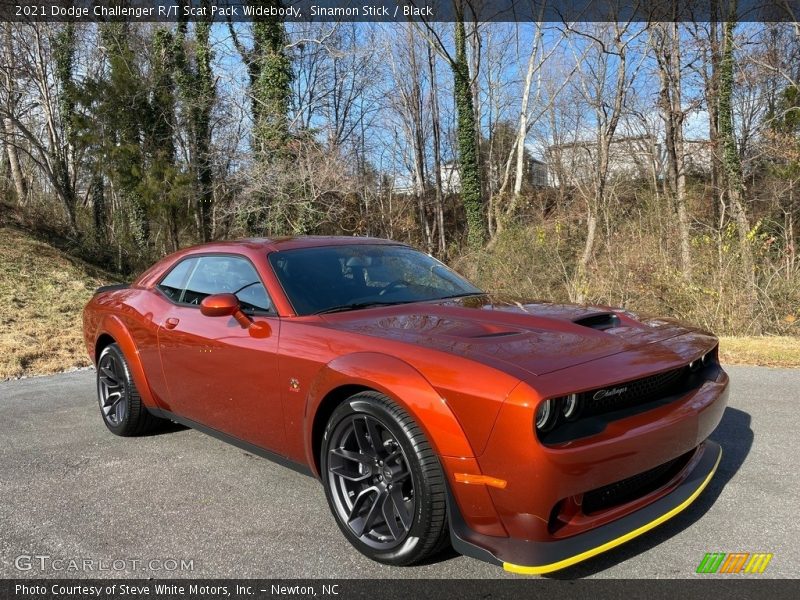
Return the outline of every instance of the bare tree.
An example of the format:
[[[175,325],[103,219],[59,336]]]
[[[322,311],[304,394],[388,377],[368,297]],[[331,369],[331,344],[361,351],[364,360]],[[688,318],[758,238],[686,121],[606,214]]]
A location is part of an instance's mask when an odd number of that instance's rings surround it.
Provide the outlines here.
[[[684,134],[684,123],[688,110],[683,106],[682,97],[681,31],[679,22],[657,23],[651,27],[651,43],[656,60],[660,83],[659,107],[665,128],[666,163],[669,186],[677,212],[677,221],[680,244],[681,270],[685,279],[691,279],[692,267],[689,222],[686,193],[686,176]],[[672,6],[677,9],[677,3]]]
[[[736,25],[736,0],[730,0],[728,18],[724,25],[722,55],[720,65],[719,111],[719,130],[723,153],[723,161],[726,183],[726,190],[736,225],[744,278],[745,292],[749,299],[747,308],[752,318],[757,299],[757,292],[752,249],[750,243],[750,223],[745,209],[744,196],[744,185],[742,176],[741,159],[737,150],[734,129],[732,98],[734,93],[734,72],[735,68],[734,43],[734,33]]]
[[[441,155],[441,128],[436,70],[436,57],[431,47],[427,45],[428,72],[430,84],[429,86],[432,133],[434,183],[434,207],[438,244],[439,255],[444,256],[446,249],[446,236],[444,216],[444,209],[443,186],[441,171],[442,160]]]
[[[17,104],[19,97],[15,77],[15,56],[11,23],[4,23],[3,28],[4,41],[3,48],[3,59],[4,67],[3,71],[4,83],[4,102],[7,115],[17,114]],[[26,203],[28,194],[27,183],[22,172],[17,146],[13,141],[15,137],[15,129],[13,119],[9,116],[5,116],[3,120],[4,130],[4,145],[8,160],[17,200],[21,205]]]
[[[582,30],[575,29],[571,24],[565,24],[565,30],[572,35],[574,56],[578,69],[578,86],[584,101],[592,113],[594,120],[594,140],[592,146],[584,146],[593,156],[594,166],[590,193],[585,195],[586,211],[586,232],[584,246],[578,261],[573,294],[576,301],[583,302],[586,298],[587,269],[593,256],[596,241],[598,218],[606,203],[610,171],[610,149],[625,108],[626,95],[631,88],[643,61],[643,57],[629,59],[630,46],[640,37],[644,29],[633,22],[616,22],[609,24],[595,24]],[[576,47],[579,40],[590,45],[593,51],[586,58],[580,59],[581,52]]]
[[[30,24],[13,24],[9,39],[8,31],[5,42],[6,51],[10,50],[17,60],[3,65],[3,77],[8,82],[10,78],[25,86],[25,92],[0,106],[0,115],[3,119],[6,145],[15,147],[11,154],[25,154],[41,172],[59,200],[66,216],[69,229],[72,234],[77,234],[75,181],[74,172],[70,167],[70,147],[59,107],[60,96],[53,70],[55,61],[52,54],[54,37],[58,34],[59,25],[34,23]],[[7,82],[7,90],[9,85],[13,94],[14,85]],[[16,191],[25,191],[24,185]]]
[[[396,96],[395,109],[399,116],[409,148],[411,169],[413,176],[413,191],[417,204],[417,214],[423,235],[423,239],[428,251],[432,251],[432,228],[426,207],[427,175],[426,162],[426,108],[424,104],[424,72],[418,56],[419,50],[413,27],[409,24],[405,28],[404,41],[397,40],[393,41],[394,51],[389,55]]]

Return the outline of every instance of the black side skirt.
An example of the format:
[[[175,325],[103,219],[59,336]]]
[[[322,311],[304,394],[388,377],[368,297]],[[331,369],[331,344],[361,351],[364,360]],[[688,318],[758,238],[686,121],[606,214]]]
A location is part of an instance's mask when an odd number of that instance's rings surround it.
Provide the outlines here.
[[[202,432],[257,456],[267,459],[304,475],[313,476],[311,469],[306,465],[266,449],[197,422],[165,410],[148,407],[148,411],[155,416],[178,423],[185,426]]]

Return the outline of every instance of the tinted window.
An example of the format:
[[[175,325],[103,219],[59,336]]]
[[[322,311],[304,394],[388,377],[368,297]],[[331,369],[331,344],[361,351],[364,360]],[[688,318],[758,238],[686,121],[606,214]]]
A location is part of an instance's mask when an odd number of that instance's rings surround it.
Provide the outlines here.
[[[194,266],[197,262],[197,258],[190,258],[182,261],[175,265],[172,269],[157,286],[166,296],[176,302],[178,302],[183,291],[186,281]]]
[[[296,312],[303,315],[331,310],[364,308],[370,305],[406,303],[482,293],[481,291],[434,258],[405,246],[375,245],[351,245],[289,250],[270,254],[269,259]]]
[[[213,294],[226,293],[232,293],[239,297],[243,310],[258,311],[272,311],[272,305],[267,293],[255,269],[249,261],[243,258],[228,256],[208,256],[199,258],[197,266],[190,275],[186,288],[180,301],[185,304],[194,305],[199,305],[205,297]]]

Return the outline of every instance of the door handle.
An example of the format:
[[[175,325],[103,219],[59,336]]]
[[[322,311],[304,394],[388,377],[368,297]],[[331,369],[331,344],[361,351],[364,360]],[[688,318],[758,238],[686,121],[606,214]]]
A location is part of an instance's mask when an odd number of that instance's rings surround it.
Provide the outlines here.
[[[177,326],[179,322],[178,318],[171,317],[166,319],[165,326],[168,329],[173,329]]]

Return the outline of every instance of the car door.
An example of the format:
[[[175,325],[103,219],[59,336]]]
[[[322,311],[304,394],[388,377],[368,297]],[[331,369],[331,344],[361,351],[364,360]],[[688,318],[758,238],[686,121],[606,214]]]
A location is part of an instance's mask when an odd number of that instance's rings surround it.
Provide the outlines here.
[[[183,259],[194,262],[185,271],[185,283],[176,289],[176,281],[167,274],[157,288],[170,302],[158,332],[160,357],[168,394],[169,409],[178,415],[274,452],[281,452],[285,446],[283,416],[278,383],[278,362],[277,358],[280,323],[266,289],[254,266],[246,257],[238,255],[205,255]],[[200,304],[206,296],[221,293],[233,293],[239,298],[243,312],[255,321],[269,324],[270,334],[263,337],[263,330],[243,328],[233,317],[209,317],[201,314]],[[180,262],[173,270],[182,269]]]

